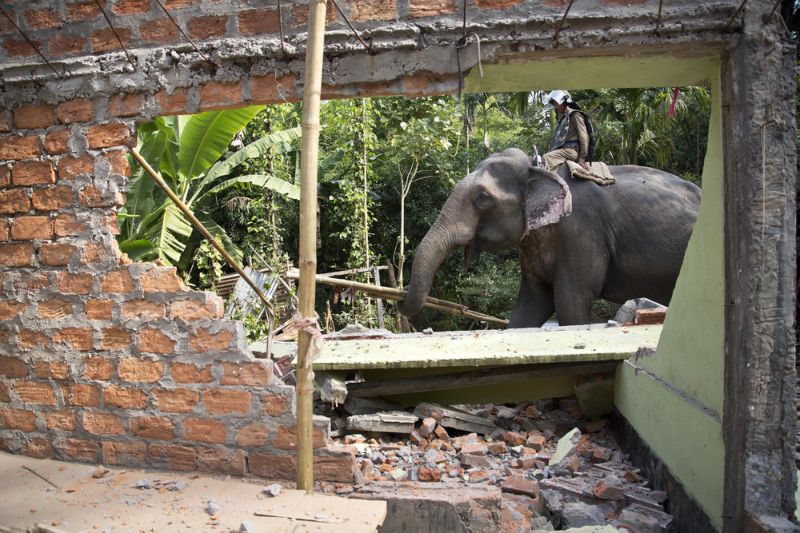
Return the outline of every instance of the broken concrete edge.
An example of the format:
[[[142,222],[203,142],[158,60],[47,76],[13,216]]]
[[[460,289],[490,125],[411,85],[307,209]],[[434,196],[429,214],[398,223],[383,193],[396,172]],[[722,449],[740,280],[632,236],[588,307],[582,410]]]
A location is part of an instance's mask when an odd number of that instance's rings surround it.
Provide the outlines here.
[[[611,423],[610,428],[621,448],[629,454],[631,463],[641,469],[645,477],[650,480],[654,489],[665,491],[668,497],[666,509],[673,517],[673,525],[676,531],[712,531],[716,529],[710,519],[699,504],[689,495],[683,485],[670,471],[668,467],[652,450],[635,429],[616,409],[610,416]]]

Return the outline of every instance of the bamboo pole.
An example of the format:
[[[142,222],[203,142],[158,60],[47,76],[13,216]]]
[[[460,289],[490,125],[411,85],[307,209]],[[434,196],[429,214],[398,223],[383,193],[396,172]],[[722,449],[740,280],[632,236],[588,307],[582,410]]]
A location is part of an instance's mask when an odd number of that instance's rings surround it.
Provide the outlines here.
[[[326,7],[326,0],[311,0],[310,8],[305,66],[302,124],[300,226],[299,266],[300,270],[299,293],[299,312],[304,319],[315,319],[316,227],[318,148],[320,126],[320,102]],[[308,332],[301,330],[298,336],[298,359],[296,369],[297,424],[298,430],[297,455],[297,488],[311,494],[313,488],[313,449],[312,445],[313,415],[312,407],[313,393],[313,370],[310,349],[312,338]]]
[[[389,300],[400,301],[404,300],[407,295],[407,291],[388,287],[379,286],[319,275],[316,275],[316,282],[339,287],[345,287],[366,292],[376,297]],[[454,314],[504,327],[508,327],[508,321],[499,318],[469,310],[468,306],[428,296],[423,303],[423,307],[427,307],[451,314]],[[290,279],[300,279],[301,274],[295,269],[290,269],[285,276]]]
[[[274,310],[271,304],[259,287],[256,285],[239,264],[208,231],[185,204],[172,190],[160,176],[141,155],[137,150],[133,149],[131,153],[134,158],[154,181],[165,193],[170,199],[183,213],[188,218],[190,222],[218,252],[220,252],[229,264],[248,284],[253,289],[264,304],[270,316],[274,316]]]

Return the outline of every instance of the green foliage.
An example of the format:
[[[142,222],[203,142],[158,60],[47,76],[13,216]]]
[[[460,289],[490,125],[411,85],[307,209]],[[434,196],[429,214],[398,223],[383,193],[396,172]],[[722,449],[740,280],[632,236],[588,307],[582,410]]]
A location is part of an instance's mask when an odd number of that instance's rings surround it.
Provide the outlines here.
[[[197,271],[198,283],[198,287],[205,290],[212,290],[214,282],[223,276],[223,266],[225,262],[224,258],[221,253],[205,240],[198,247],[194,259],[194,266]]]
[[[273,133],[224,158],[233,139],[264,106],[252,106],[236,110],[213,111],[190,116],[161,117],[139,129],[139,151],[152,167],[157,168],[169,187],[192,210],[203,225],[218,240],[234,258],[241,259],[241,252],[223,228],[209,214],[211,204],[222,194],[231,190],[272,190],[291,198],[300,198],[297,187],[273,174],[252,174],[230,177],[232,171],[250,159],[261,156],[268,151],[283,152],[291,150],[293,141],[299,138],[299,128]],[[119,238],[121,249],[144,261],[159,258],[164,263],[178,266],[182,273],[187,272],[200,242],[200,235],[177,207],[134,162],[129,194],[120,215],[123,221]]]

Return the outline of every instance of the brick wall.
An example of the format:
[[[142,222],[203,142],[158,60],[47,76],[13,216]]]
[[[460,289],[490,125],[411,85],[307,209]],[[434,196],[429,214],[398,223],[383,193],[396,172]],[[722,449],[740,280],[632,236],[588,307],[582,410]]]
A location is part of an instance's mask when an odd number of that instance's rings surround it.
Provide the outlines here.
[[[116,247],[117,213],[126,192],[130,170],[125,154],[135,142],[135,123],[156,117],[258,103],[296,101],[301,97],[307,1],[284,1],[280,21],[274,0],[164,0],[167,10],[204,52],[198,55],[153,0],[100,0],[135,62],[131,65],[93,0],[4,1],[2,8],[26,33],[58,72],[54,74],[4,16],[0,16],[0,342],[0,448],[17,453],[82,461],[292,478],[294,474],[294,391],[274,379],[270,362],[253,359],[245,348],[241,325],[221,318],[222,303],[213,295],[187,290],[171,269],[149,264],[130,264]],[[339,4],[369,44],[369,52],[352,35],[343,18],[329,4],[323,94],[324,98],[402,94],[415,96],[453,92],[459,87],[455,44],[461,36],[461,0],[339,0]],[[675,45],[723,41],[725,24],[738,2],[708,4],[677,0],[663,14],[658,37],[653,33],[656,2],[597,0],[576,4],[557,44],[552,33],[567,4],[561,0],[468,0],[469,31],[480,33],[484,63],[501,62],[516,54],[580,52],[583,48],[660,47],[666,39]],[[317,479],[352,480],[353,458],[349,451],[326,447],[327,420],[318,419],[315,434]],[[461,55],[461,68],[470,69],[478,60],[473,43]],[[285,38],[282,46],[278,34],[282,24]]]

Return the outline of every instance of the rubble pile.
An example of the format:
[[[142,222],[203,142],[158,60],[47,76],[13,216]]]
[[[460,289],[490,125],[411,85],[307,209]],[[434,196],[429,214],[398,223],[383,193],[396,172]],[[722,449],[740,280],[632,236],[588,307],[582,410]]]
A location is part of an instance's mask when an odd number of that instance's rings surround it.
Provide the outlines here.
[[[338,441],[354,449],[361,480],[354,488],[325,485],[323,489],[341,494],[370,490],[370,485],[388,482],[429,482],[451,487],[491,484],[502,489],[502,522],[504,531],[550,530],[609,525],[642,533],[665,531],[673,518],[662,509],[667,494],[649,488],[637,469],[626,462],[609,431],[607,419],[585,420],[574,397],[508,406],[493,404],[443,407],[431,404],[420,404],[412,414],[401,410],[368,412],[373,405],[345,405],[349,412],[362,411],[347,418],[334,419]]]

